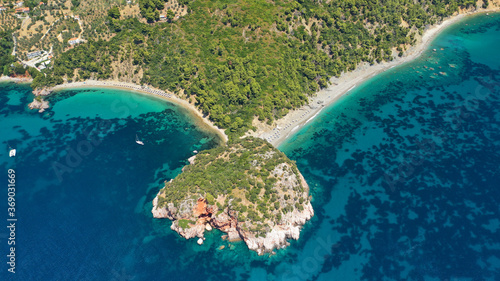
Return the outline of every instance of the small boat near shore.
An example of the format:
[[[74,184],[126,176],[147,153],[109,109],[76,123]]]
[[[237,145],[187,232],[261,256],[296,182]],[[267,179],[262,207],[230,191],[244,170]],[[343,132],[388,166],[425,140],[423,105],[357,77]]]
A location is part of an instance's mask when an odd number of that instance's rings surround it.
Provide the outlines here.
[[[136,143],[140,145],[144,145],[144,144],[138,137],[136,133]]]
[[[15,157],[16,155],[16,149],[11,149],[9,152],[9,157]]]

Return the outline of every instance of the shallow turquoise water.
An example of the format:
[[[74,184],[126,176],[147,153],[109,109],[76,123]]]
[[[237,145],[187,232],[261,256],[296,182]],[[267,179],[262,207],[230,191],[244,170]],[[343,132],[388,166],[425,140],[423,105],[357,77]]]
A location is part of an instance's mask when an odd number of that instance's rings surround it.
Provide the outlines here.
[[[79,96],[78,103],[71,99],[62,100],[56,103],[53,108],[54,114],[53,119],[67,119],[73,117],[88,118],[94,118],[99,117],[104,119],[115,118],[136,118],[142,114],[153,112],[160,112],[165,110],[165,103],[159,103],[157,98],[151,97],[145,95],[137,94],[133,95],[129,94],[118,96],[116,94],[116,90],[104,89],[90,90],[84,95]],[[78,106],[83,103],[85,107]]]
[[[500,106],[499,102],[500,94],[500,15],[475,17],[449,29],[435,40],[422,57],[411,63],[393,69],[375,77],[330,108],[279,148],[295,161],[313,189],[315,211],[319,213],[313,227],[312,236],[298,252],[299,259],[282,268],[289,268],[296,279],[335,280],[500,280],[500,240],[499,231],[500,195],[499,187],[500,177]],[[326,249],[314,239],[330,239],[330,248]],[[319,249],[332,250],[322,258],[313,254]]]
[[[0,84],[0,170],[15,169],[17,177],[17,273],[13,276],[8,274],[3,264],[0,280],[448,280],[500,280],[500,192],[497,187],[500,180],[500,108],[499,104],[500,78],[500,15],[474,17],[444,32],[420,59],[377,76],[322,113],[280,148],[298,164],[310,186],[316,215],[305,227],[299,239],[273,257],[258,257],[242,243],[230,244],[220,239],[222,232],[212,231],[202,247],[193,240],[186,241],[170,230],[168,221],[152,219],[151,202],[164,181],[175,177],[194,151],[216,146],[215,137],[197,128],[186,111],[157,99],[117,90],[95,89],[62,92],[50,98],[51,108],[42,115],[25,107],[32,97],[27,86]],[[0,256],[7,255],[6,230],[0,230]],[[0,197],[0,212],[5,223],[6,195],[5,191]],[[7,156],[9,146],[18,148],[18,157],[12,159]],[[135,144],[136,133],[145,143],[145,147]]]

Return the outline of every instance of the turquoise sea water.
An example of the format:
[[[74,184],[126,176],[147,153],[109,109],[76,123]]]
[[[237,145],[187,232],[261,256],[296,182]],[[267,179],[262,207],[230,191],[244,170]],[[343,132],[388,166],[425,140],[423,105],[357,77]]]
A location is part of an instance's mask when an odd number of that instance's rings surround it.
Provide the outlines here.
[[[198,128],[193,118],[185,111],[161,100],[117,90],[95,89],[62,92],[50,98],[51,108],[42,114],[27,109],[26,105],[32,98],[29,87],[11,84],[0,84],[0,169],[4,175],[4,192],[0,193],[0,214],[4,225],[0,228],[0,280],[500,280],[500,274],[500,164],[500,51],[500,15],[472,17],[443,33],[420,58],[410,64],[391,69],[357,88],[335,105],[325,110],[280,148],[298,164],[311,188],[316,216],[305,226],[300,239],[272,257],[258,257],[242,243],[229,244],[220,240],[221,232],[211,231],[202,247],[193,240],[186,241],[170,230],[168,221],[153,219],[150,212],[152,200],[164,181],[175,177],[194,151],[216,146],[216,137]],[[7,272],[7,169],[16,170],[16,275]],[[8,146],[18,148],[17,158],[8,158]],[[146,143],[143,147],[134,143],[136,134]]]
[[[288,268],[296,266],[298,279],[309,278],[317,280],[500,280],[500,120],[500,15],[472,17],[445,31],[419,59],[376,76],[324,112],[280,148],[295,161],[313,189],[314,205],[317,215],[309,241],[305,242],[304,250],[298,250],[298,260],[289,263]],[[322,258],[314,257],[314,251],[322,247],[315,239],[329,240],[330,252]]]

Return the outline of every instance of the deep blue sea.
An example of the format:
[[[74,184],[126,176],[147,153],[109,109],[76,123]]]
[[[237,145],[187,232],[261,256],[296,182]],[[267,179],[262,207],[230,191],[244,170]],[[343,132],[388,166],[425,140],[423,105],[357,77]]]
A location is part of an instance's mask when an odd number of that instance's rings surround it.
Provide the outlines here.
[[[271,257],[259,257],[242,243],[229,243],[220,239],[222,232],[212,231],[202,247],[193,240],[185,240],[169,229],[170,221],[152,219],[151,202],[164,181],[176,177],[194,151],[216,146],[219,140],[188,112],[163,100],[124,91],[105,89],[90,89],[61,92],[50,97],[51,108],[43,113],[27,110],[27,103],[33,99],[28,86],[0,83],[0,172],[4,182],[0,192],[0,280],[338,280],[500,280],[500,14],[470,17],[442,33],[419,59],[381,74],[356,88],[334,105],[328,108],[279,148],[296,161],[310,186],[316,215],[303,229],[300,239]],[[15,169],[16,181],[16,274],[8,273],[9,236],[7,200],[8,169]],[[8,158],[9,146],[17,149],[18,157]],[[135,143],[136,135],[146,143],[143,147]]]

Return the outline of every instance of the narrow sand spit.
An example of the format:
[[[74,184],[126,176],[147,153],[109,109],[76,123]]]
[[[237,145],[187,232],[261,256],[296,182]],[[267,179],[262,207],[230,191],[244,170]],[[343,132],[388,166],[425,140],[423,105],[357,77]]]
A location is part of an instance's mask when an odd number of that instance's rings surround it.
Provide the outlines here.
[[[296,131],[316,117],[322,109],[334,103],[341,97],[347,94],[352,90],[365,81],[378,74],[394,67],[413,60],[417,58],[425,51],[436,36],[446,28],[456,23],[468,15],[483,12],[498,10],[496,7],[486,10],[481,10],[457,15],[451,17],[439,24],[431,27],[425,31],[423,35],[416,45],[409,48],[403,57],[399,57],[392,61],[373,65],[363,64],[359,65],[355,71],[344,73],[338,78],[333,78],[329,81],[332,83],[329,87],[318,92],[313,97],[309,98],[309,103],[298,109],[290,111],[287,115],[276,121],[270,126],[260,123],[256,124],[258,129],[254,132],[252,131],[246,134],[268,140],[273,146],[277,147]]]

